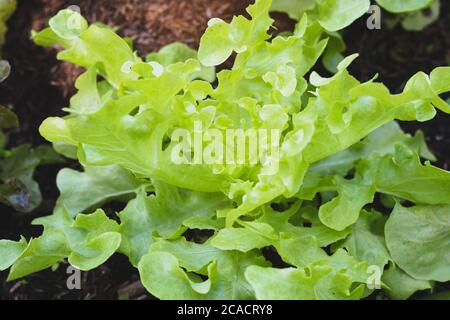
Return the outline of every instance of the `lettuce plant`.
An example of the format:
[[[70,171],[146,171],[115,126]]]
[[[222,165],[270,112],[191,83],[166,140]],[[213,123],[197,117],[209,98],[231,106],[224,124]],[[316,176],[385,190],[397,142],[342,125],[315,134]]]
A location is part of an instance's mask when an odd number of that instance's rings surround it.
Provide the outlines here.
[[[63,170],[57,178],[61,196],[53,214],[33,222],[44,227],[43,235],[35,240],[0,241],[0,270],[11,268],[8,280],[14,280],[65,261],[82,270],[95,269],[116,252],[126,255],[139,272],[146,290],[160,299],[355,299],[367,298],[375,289],[384,289],[392,298],[405,299],[417,291],[431,288],[435,282],[450,281],[446,268],[449,237],[446,214],[450,211],[450,173],[431,165],[435,158],[427,147],[422,132],[412,136],[403,132],[395,121],[427,121],[434,118],[438,110],[450,114],[450,107],[440,96],[450,91],[450,67],[440,67],[427,74],[419,72],[408,81],[403,92],[394,95],[375,78],[362,84],[346,70],[358,55],[346,57],[329,79],[312,70],[326,49],[328,42],[322,21],[303,16],[292,35],[269,36],[271,0],[257,0],[248,10],[250,19],[238,15],[229,23],[213,18],[202,38],[198,53],[178,43],[151,55],[144,61],[134,53],[128,42],[103,25],[90,25],[76,12],[64,10],[50,20],[50,27],[32,36],[38,45],[64,47],[58,58],[86,68],[75,84],[78,92],[71,100],[67,116],[47,119],[39,130],[44,137],[78,158],[86,171]],[[277,130],[282,133],[270,143],[279,146],[278,171],[267,170],[271,161],[175,163],[172,156],[179,145],[173,134],[181,129],[195,137],[208,129],[224,133],[228,130]],[[114,219],[99,208],[112,199],[128,203]],[[215,74],[214,69],[234,56],[234,65]],[[227,158],[237,159],[241,155],[234,148],[226,150]],[[212,140],[202,139],[199,146],[208,149]],[[278,255],[284,263],[271,264]]]

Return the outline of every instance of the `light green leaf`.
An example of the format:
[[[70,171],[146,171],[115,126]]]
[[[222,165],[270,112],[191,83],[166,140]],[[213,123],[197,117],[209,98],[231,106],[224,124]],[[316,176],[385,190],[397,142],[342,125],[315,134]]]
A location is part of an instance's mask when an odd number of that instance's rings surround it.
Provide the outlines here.
[[[447,253],[450,248],[450,208],[448,205],[438,206],[429,206],[419,205],[410,208],[404,207],[400,204],[397,204],[386,224],[386,242],[393,259],[396,264],[414,278],[421,280],[433,280],[443,282],[450,280],[450,272],[448,268],[449,260]]]
[[[308,238],[304,237],[292,238],[286,237],[288,238],[282,238],[277,246],[276,246],[278,254],[280,255],[284,262],[299,268],[304,268],[313,264],[317,262],[327,260],[328,256],[324,250],[319,247],[317,240],[313,237]]]
[[[348,238],[345,241],[344,246],[352,256],[361,261],[366,261],[371,265],[375,265],[382,268],[391,260],[390,255],[386,246],[384,236],[384,227],[386,220],[381,214],[375,211],[369,212],[363,211],[360,216],[356,224],[352,225],[352,231]]]
[[[440,204],[448,204],[450,201],[450,173],[446,171],[428,164],[422,165],[419,158],[416,154],[412,153],[404,146],[398,145],[395,157],[388,156],[384,157],[379,164],[374,163],[378,171],[376,181],[378,191],[392,195],[418,203],[435,205]]]
[[[88,271],[96,268],[101,265],[105,262],[116,252],[119,247],[121,243],[121,235],[116,232],[108,232],[102,234],[95,238],[89,241],[86,245],[87,248],[89,248],[89,252],[83,250],[83,252],[73,252],[68,258],[69,263],[78,269]]]
[[[77,215],[75,222],[66,210],[62,209],[53,215],[35,220],[34,224],[44,226],[44,238],[48,235],[52,235],[57,231],[61,233],[61,243],[66,249],[65,254],[61,253],[64,258],[68,258],[69,263],[81,270],[86,271],[91,270],[102,264],[117,251],[121,242],[121,236],[118,232],[119,228],[118,224],[114,221],[109,219],[103,211],[99,210],[89,215]],[[41,250],[40,245],[37,249]]]
[[[269,11],[271,4],[271,0],[257,0],[254,4],[248,7],[247,11],[253,19],[249,20],[242,16],[234,17],[230,25],[219,19],[214,19],[210,20],[208,29],[202,37],[199,50],[199,60],[206,66],[216,66],[221,64],[227,60],[233,51],[240,53],[251,49],[255,46],[263,42],[269,38],[267,32],[273,21],[269,16]]]
[[[211,290],[211,280],[201,281],[200,277],[189,276],[180,266],[178,261],[175,256],[165,252],[151,252],[142,258],[139,264],[139,270],[142,281],[147,290],[160,299],[169,300],[198,300],[207,299],[206,294]],[[211,273],[215,271],[214,264],[208,269]],[[160,275],[163,270],[163,276]]]
[[[365,181],[364,177],[358,178],[350,181],[336,176],[335,181],[337,186],[338,196],[333,199],[329,202],[321,206],[319,212],[319,216],[322,223],[330,228],[338,231],[342,231],[356,222],[363,207],[367,204],[373,201],[376,190],[375,186]]]
[[[101,66],[99,73],[107,79],[112,86],[118,88],[122,81],[134,79],[138,76],[133,72],[124,69],[124,65],[140,62],[142,60],[136,57],[126,41],[121,38],[110,29],[96,25],[92,25],[86,29],[86,22],[78,13],[68,10],[61,10],[56,20],[52,20],[51,31],[48,28],[32,36],[38,44],[48,46],[59,44],[67,49],[59,53],[58,58],[81,66],[87,69],[97,64]],[[113,49],[114,55],[110,54]]]
[[[409,149],[418,153],[421,157],[429,160],[436,161],[436,157],[431,153],[426,144],[423,132],[419,131],[414,136],[404,133],[397,122],[393,121],[377,129],[370,134],[362,141],[347,149],[333,155],[315,164],[310,168],[309,172],[319,173],[323,175],[332,175],[337,174],[344,176],[353,168],[358,161],[369,158],[375,154],[382,156],[390,154],[395,155],[395,144],[401,144],[406,145]]]
[[[370,6],[370,0],[323,0],[325,1],[318,1],[319,22],[326,30],[331,31],[337,31],[342,29],[348,26],[368,11]]]
[[[61,38],[70,40],[75,39],[81,35],[88,27],[87,21],[77,12],[67,9],[65,10],[61,10],[57,15],[50,19],[49,24],[52,30]]]
[[[344,250],[338,250],[333,256],[329,257],[325,254],[320,254],[310,250],[306,253],[310,255],[307,260],[295,258],[290,261],[302,264],[314,262],[305,268],[293,269],[295,268],[284,269],[264,268],[253,266],[248,268],[245,274],[246,278],[254,288],[258,299],[266,300],[313,300],[360,299],[364,293],[364,285],[367,281],[368,277],[367,270],[368,262],[358,262],[353,258]],[[362,285],[352,286],[354,284],[360,283]],[[299,256],[303,253],[298,252]],[[316,258],[321,260],[314,261]]]
[[[14,263],[11,269],[8,277],[8,281],[12,281],[24,277],[28,275],[48,268],[62,261],[69,255],[70,251],[67,245],[65,236],[62,232],[55,229],[50,229],[43,235],[36,239],[32,239],[29,243],[26,249]]]
[[[106,167],[87,167],[84,172],[80,172],[70,169],[64,169],[60,171],[57,177],[57,186],[61,193],[57,202],[56,211],[65,207],[72,216],[89,209],[99,207],[111,200],[129,200],[137,193],[138,189],[149,185],[149,183],[138,179],[128,171],[117,166],[108,166]]]
[[[316,0],[274,0],[271,7],[271,11],[278,12],[283,12],[288,14],[291,19],[298,20],[302,17],[304,13],[312,9],[316,6]]]
[[[264,268],[252,266],[247,269],[245,274],[247,281],[249,281],[255,290],[257,299],[262,300],[312,300],[316,298],[315,287],[320,280],[331,272],[331,268],[327,267],[315,268],[309,275],[306,271],[299,269],[284,269]]]
[[[72,97],[70,102],[71,106],[71,111],[83,114],[86,113],[94,113],[100,108],[102,103],[100,95],[97,86],[97,66],[92,66],[94,67],[89,68],[87,72],[81,75],[77,80],[74,86],[79,90],[77,94]]]
[[[430,12],[425,12],[421,11],[409,13],[402,22],[402,25],[405,30],[416,31],[420,31],[424,29],[438,20],[440,16],[440,0],[433,0],[430,9],[429,7]]]
[[[151,62],[156,62],[164,67],[168,67],[169,65],[181,62],[185,62],[190,59],[197,59],[198,57],[197,51],[193,49],[182,43],[175,42],[164,47],[157,53],[152,53],[147,56],[146,61]],[[191,77],[191,79],[201,79],[209,82],[213,82],[216,78],[215,73],[215,67],[209,67],[201,66],[201,71],[194,73]]]
[[[248,268],[245,274],[247,279],[255,289],[257,299],[262,300],[338,300],[336,299],[349,300],[358,299],[362,297],[364,288],[359,286],[351,292],[349,289],[352,283],[351,278],[344,274],[333,275],[331,266],[316,266],[307,271],[302,269],[284,269],[264,268],[253,266]]]
[[[10,241],[6,240],[0,240],[0,253],[1,251],[0,260],[0,271],[4,271],[13,265],[16,260],[20,257],[27,248],[27,244],[26,240],[22,238],[19,242]]]
[[[193,217],[211,217],[215,214],[215,210],[226,207],[229,202],[220,194],[210,194],[181,190],[177,188],[158,181],[154,181],[156,195],[147,196],[145,192],[141,190],[135,200],[130,201],[126,208],[119,215],[121,222],[121,233],[123,237],[121,252],[129,256],[132,263],[137,265],[142,256],[146,254],[155,237],[161,237],[167,239],[171,239],[179,237],[186,229],[183,222]]]
[[[161,270],[167,270],[167,283],[157,283],[151,284],[149,281],[147,288],[150,292],[163,299],[173,299],[175,294],[177,299],[190,299],[192,296],[192,292],[189,287],[184,284],[175,283],[172,274],[177,273],[177,277],[183,278],[188,274],[184,272],[180,274],[181,266],[188,271],[190,278],[194,273],[207,276],[211,284],[210,291],[206,294],[195,299],[218,299],[222,300],[237,299],[254,299],[254,292],[244,277],[244,272],[248,266],[255,265],[266,266],[267,264],[259,253],[251,252],[245,254],[234,251],[222,251],[213,247],[209,243],[201,244],[190,243],[181,238],[180,240],[174,241],[160,241],[151,246],[150,256],[155,252],[159,252],[172,255],[172,262],[176,256],[177,264],[173,264],[177,271],[172,272],[171,269],[163,268],[158,268],[150,269],[153,262],[149,261],[144,257],[140,264],[140,269],[148,279],[161,278]],[[167,289],[179,287],[179,293],[175,293],[176,290],[169,290]],[[148,263],[150,267],[146,267]]]
[[[441,94],[450,91],[450,67],[439,67],[432,71],[430,75],[431,86],[437,94]]]
[[[221,229],[216,236],[212,239],[211,243],[213,246],[222,250],[235,250],[243,252],[248,252],[254,249],[260,249],[271,245],[278,239],[274,229],[269,225],[256,222],[249,222],[244,224],[245,227],[241,228],[229,228]],[[241,240],[245,239],[245,241]]]
[[[394,13],[398,13],[414,11],[426,8],[427,7],[434,1],[432,0],[376,0],[377,3],[385,9],[389,11]]]

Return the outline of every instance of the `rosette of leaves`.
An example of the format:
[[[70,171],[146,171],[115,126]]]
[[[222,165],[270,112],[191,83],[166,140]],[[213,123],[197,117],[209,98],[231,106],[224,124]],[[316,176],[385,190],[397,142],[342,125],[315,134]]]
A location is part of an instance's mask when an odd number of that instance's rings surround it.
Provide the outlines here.
[[[436,159],[427,147],[421,132],[413,136],[404,133],[395,121],[429,121],[435,117],[437,109],[450,114],[450,107],[440,96],[450,91],[450,67],[440,67],[427,74],[419,72],[410,79],[401,93],[393,94],[375,79],[361,83],[346,70],[357,55],[345,58],[338,66],[336,74],[327,79],[312,70],[328,45],[321,22],[303,17],[292,35],[269,36],[271,0],[259,0],[247,9],[250,17],[238,16],[229,23],[214,18],[202,38],[198,53],[180,45],[169,47],[143,60],[136,55],[130,45],[111,30],[100,25],[89,25],[78,13],[65,9],[49,21],[51,27],[33,35],[37,44],[50,46],[57,44],[64,47],[58,58],[84,67],[86,71],[76,82],[78,93],[72,98],[67,117],[48,118],[39,129],[48,141],[74,149],[85,173],[63,170],[57,179],[61,195],[53,215],[34,221],[45,228],[43,235],[37,239],[0,242],[0,271],[11,267],[9,280],[14,280],[64,261],[82,270],[95,269],[116,252],[126,255],[139,270],[143,284],[151,294],[162,299],[361,299],[381,288],[394,298],[406,299],[417,291],[431,288],[435,282],[450,281],[446,268],[449,232],[446,223],[450,202],[450,173],[430,164]],[[179,142],[171,139],[173,132],[180,128],[194,134],[196,122],[202,122],[202,129],[275,129],[281,131],[279,169],[276,173],[269,172],[265,162],[237,164],[223,163],[175,164],[170,155]],[[99,208],[107,202],[118,198],[128,203],[113,220]],[[234,65],[212,76],[214,69],[234,55]],[[284,267],[275,267],[269,257],[274,253],[282,259]],[[382,199],[383,214],[372,209],[377,198]],[[374,267],[378,270],[378,279],[372,279]],[[400,220],[402,228],[393,228]],[[203,140],[206,149],[210,142]]]

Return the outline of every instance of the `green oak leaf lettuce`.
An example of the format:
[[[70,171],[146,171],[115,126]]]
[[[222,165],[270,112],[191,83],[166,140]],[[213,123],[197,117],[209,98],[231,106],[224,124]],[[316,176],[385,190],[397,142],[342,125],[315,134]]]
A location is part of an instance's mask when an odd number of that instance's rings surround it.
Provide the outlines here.
[[[211,217],[215,214],[215,210],[226,207],[229,203],[226,197],[221,194],[203,193],[182,190],[158,181],[154,181],[155,195],[148,196],[142,189],[138,194],[137,198],[129,202],[127,206],[119,215],[121,222],[120,228],[123,239],[121,251],[129,256],[132,263],[137,265],[140,260],[148,251],[150,244],[156,239],[160,237],[167,239],[176,239],[186,231],[184,224],[185,220],[202,217],[207,218]]]
[[[129,172],[117,166],[110,166],[106,167],[87,167],[84,172],[80,172],[70,169],[64,169],[60,171],[57,177],[57,184],[60,194],[56,206],[56,210],[64,208],[73,216],[92,208],[97,208],[101,206],[105,203],[114,200],[131,200],[141,188],[150,184],[149,182],[141,181]]]
[[[450,106],[442,99],[450,90],[450,67],[437,68],[428,75],[420,71],[410,79],[400,93],[393,94],[375,78],[363,83],[350,74],[348,68],[358,55],[351,55],[338,62],[333,76],[323,77],[314,68],[330,47],[339,47],[339,37],[333,32],[346,26],[367,10],[370,1],[309,1],[297,6],[299,22],[292,34],[272,36],[270,8],[288,6],[287,1],[272,4],[271,0],[257,0],[248,10],[248,17],[236,16],[230,23],[217,19],[211,20],[197,52],[181,44],[173,44],[141,60],[127,42],[110,29],[100,25],[88,25],[78,13],[65,9],[50,21],[50,27],[32,35],[38,45],[63,47],[58,57],[87,69],[76,82],[78,93],[71,99],[66,116],[49,118],[40,127],[41,134],[64,152],[77,157],[86,171],[63,170],[57,178],[61,194],[54,214],[34,222],[44,226],[44,235],[28,242],[0,241],[0,249],[7,253],[0,260],[1,270],[11,266],[10,281],[66,261],[83,270],[95,268],[115,253],[126,255],[139,272],[144,286],[156,298],[182,300],[211,299],[364,299],[378,289],[405,300],[417,291],[432,288],[432,281],[450,281],[446,272],[446,209],[450,203],[450,173],[430,164],[437,159],[426,145],[423,133],[405,134],[398,123],[405,121],[430,121],[439,112],[450,113]],[[174,134],[181,130],[201,147],[209,149],[208,128],[223,135],[230,130],[272,130],[280,133],[271,137],[272,146],[278,146],[279,158],[274,161],[253,161],[223,143],[218,145],[227,157],[243,161],[188,162],[197,156],[190,147],[179,164],[172,159],[182,151]],[[128,203],[113,217],[108,203],[116,200]],[[372,270],[379,270],[379,288],[372,287]],[[68,21],[79,20],[78,28],[69,28]],[[412,250],[417,248],[424,252],[421,259]],[[244,148],[251,149],[250,139],[245,139]],[[419,243],[405,241],[418,236]],[[401,203],[412,204],[412,208],[403,207]]]

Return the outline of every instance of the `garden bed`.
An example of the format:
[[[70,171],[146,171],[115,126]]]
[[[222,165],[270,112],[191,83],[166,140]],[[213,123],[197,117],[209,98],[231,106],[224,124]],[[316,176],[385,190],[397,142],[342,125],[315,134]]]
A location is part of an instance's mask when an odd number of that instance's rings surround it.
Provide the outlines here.
[[[38,133],[38,126],[49,116],[61,115],[61,107],[68,105],[68,98],[74,93],[73,83],[81,70],[55,59],[55,49],[43,49],[33,44],[29,37],[32,29],[39,30],[46,25],[48,18],[69,5],[77,4],[89,22],[101,22],[119,28],[119,34],[133,39],[138,53],[142,56],[175,41],[183,42],[194,48],[198,47],[199,39],[211,17],[220,17],[228,21],[233,15],[242,14],[250,1],[198,0],[194,1],[162,0],[149,1],[131,0],[86,0],[74,1],[52,0],[28,0],[19,2],[18,10],[10,21],[10,27],[3,55],[12,63],[13,70],[10,78],[0,86],[0,104],[6,105],[11,104],[21,120],[20,129],[12,133],[10,144],[31,143],[35,145],[44,142]],[[368,80],[378,72],[382,81],[394,92],[399,92],[405,85],[404,81],[419,71],[429,72],[436,67],[450,64],[450,2],[443,1],[442,16],[438,22],[429,27],[422,33],[408,32],[399,27],[393,30],[368,30],[365,26],[365,17],[353,25],[343,33],[348,45],[347,53],[360,52],[360,58],[351,66],[351,72],[361,80]],[[30,276],[25,280],[5,284],[6,273],[0,274],[0,299],[115,299],[120,298],[147,299],[152,297],[140,286],[138,271],[129,265],[127,257],[116,255],[105,264],[97,269],[83,274],[82,290],[69,291],[66,286],[67,275],[65,264],[55,271],[49,270]],[[50,214],[57,195],[55,180],[56,174],[62,165],[40,167],[37,176],[45,200],[39,209],[28,215],[19,215],[9,208],[1,206],[0,239],[37,236],[42,230],[38,227],[30,227],[30,221],[37,217]],[[450,129],[444,116],[440,115],[435,119],[425,124],[409,123],[403,125],[407,131],[413,132],[419,127],[424,131],[431,149],[439,158],[438,167],[450,169]],[[285,16],[276,14],[278,31],[292,27],[293,23]]]

